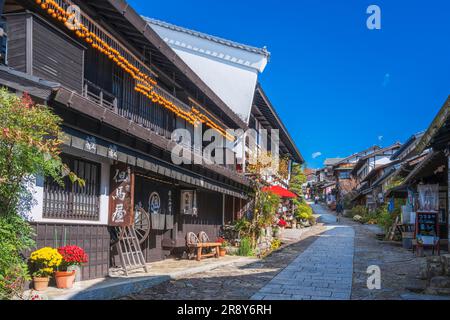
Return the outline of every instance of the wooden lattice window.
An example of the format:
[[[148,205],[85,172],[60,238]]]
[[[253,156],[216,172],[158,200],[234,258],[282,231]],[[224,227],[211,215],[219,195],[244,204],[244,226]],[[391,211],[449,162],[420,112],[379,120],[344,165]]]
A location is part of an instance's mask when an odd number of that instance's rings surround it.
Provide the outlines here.
[[[44,185],[43,218],[58,219],[95,221],[99,221],[100,187],[100,165],[96,163],[65,155],[61,158],[77,176],[85,181],[85,187],[80,187],[77,183],[72,184],[68,177],[64,178],[64,187],[62,187],[51,178],[46,179]]]

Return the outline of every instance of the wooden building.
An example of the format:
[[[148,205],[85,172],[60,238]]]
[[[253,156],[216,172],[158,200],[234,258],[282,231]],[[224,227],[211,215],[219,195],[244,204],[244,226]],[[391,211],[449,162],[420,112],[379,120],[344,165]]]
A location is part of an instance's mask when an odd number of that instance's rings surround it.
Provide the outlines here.
[[[421,185],[438,185],[437,191],[438,193],[437,197],[438,203],[436,207],[438,216],[439,230],[439,236],[441,243],[441,247],[444,244],[448,244],[450,250],[449,233],[449,227],[450,223],[449,214],[450,192],[450,117],[450,96],[444,104],[428,128],[418,141],[413,151],[414,155],[421,155],[427,150],[429,151],[427,155],[409,174],[406,178],[403,184],[416,189]]]
[[[384,148],[377,149],[365,156],[360,158],[353,167],[351,174],[355,180],[356,184],[356,190],[352,201],[356,204],[363,205],[370,209],[375,209],[383,200],[378,194],[374,194],[373,183],[384,174],[385,170],[389,167],[392,162],[391,157],[401,146],[400,142],[392,145]]]
[[[181,128],[193,132],[200,121],[202,133],[210,127],[226,137],[225,129],[247,129],[249,125],[236,115],[174,52],[124,0],[75,1],[63,0],[51,1],[7,0],[3,12],[8,31],[7,66],[0,69],[0,84],[17,93],[28,92],[37,102],[49,104],[63,120],[64,142],[63,159],[78,176],[86,181],[86,188],[80,188],[69,183],[62,188],[49,179],[37,177],[34,189],[36,204],[31,214],[31,219],[37,230],[37,243],[39,247],[75,244],[84,248],[90,256],[89,264],[83,268],[83,280],[105,276],[114,263],[110,248],[111,238],[111,219],[133,214],[133,208],[141,207],[151,215],[151,228],[141,246],[147,262],[163,259],[171,253],[184,249],[186,233],[205,231],[212,240],[217,237],[226,217],[234,217],[247,202],[250,180],[236,170],[236,165],[202,164],[172,164],[171,151],[176,144],[171,135],[173,130]],[[129,206],[111,207],[111,198],[120,196],[120,190],[114,185],[123,174],[131,174],[133,183]],[[76,5],[81,9],[80,26],[71,31],[64,22],[69,5]],[[192,144],[186,147],[188,155],[197,158],[203,156]]]
[[[353,192],[356,188],[357,184],[351,173],[353,169],[360,159],[367,156],[381,148],[377,146],[372,147],[367,149],[351,155],[339,161],[333,165],[332,170],[336,184],[336,193],[337,201],[344,201],[348,199],[347,195],[352,196]]]

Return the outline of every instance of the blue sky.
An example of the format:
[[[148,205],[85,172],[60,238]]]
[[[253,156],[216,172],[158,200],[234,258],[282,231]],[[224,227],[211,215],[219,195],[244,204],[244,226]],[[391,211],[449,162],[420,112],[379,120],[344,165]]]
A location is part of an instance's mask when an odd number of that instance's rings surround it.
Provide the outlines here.
[[[199,0],[145,1],[129,0],[130,4],[141,14],[207,33],[258,47],[267,46],[272,55],[268,66],[261,76],[260,81],[310,167],[320,167],[326,157],[343,157],[375,144],[385,146],[397,141],[403,142],[415,132],[425,130],[450,94],[450,24],[447,19],[450,12],[450,0],[371,0],[294,0],[279,2],[265,0],[227,1]],[[381,30],[369,30],[366,26],[366,8],[374,3],[381,8]],[[313,153],[322,154],[314,159]]]

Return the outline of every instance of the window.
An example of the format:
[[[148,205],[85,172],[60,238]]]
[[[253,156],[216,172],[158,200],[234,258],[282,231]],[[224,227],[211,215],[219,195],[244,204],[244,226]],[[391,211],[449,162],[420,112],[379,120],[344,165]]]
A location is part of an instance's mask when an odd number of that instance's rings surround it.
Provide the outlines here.
[[[64,178],[64,185],[63,187],[50,178],[45,181],[44,186],[43,217],[50,219],[61,219],[91,221],[99,221],[100,173],[100,164],[94,163],[66,155],[62,156],[63,161],[77,176],[85,181],[85,186],[81,187],[77,184],[73,184],[68,177]]]
[[[350,172],[348,171],[343,171],[345,172],[340,172],[339,177],[341,179],[350,179]]]
[[[192,190],[183,190],[181,193],[181,210],[182,214],[189,215],[197,216],[196,195],[196,191]]]

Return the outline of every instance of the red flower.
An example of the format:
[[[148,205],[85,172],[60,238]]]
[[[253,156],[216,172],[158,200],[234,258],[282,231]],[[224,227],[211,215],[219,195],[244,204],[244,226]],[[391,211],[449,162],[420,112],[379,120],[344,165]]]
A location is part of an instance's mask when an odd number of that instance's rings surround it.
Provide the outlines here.
[[[29,94],[25,92],[24,92],[22,96],[22,106],[26,108],[31,108],[34,104],[34,103]]]
[[[278,223],[278,224],[280,227],[284,227],[288,224],[287,223],[285,220],[281,218]]]
[[[225,239],[223,237],[219,237],[217,240],[217,243],[221,243],[221,244],[225,242]]]
[[[73,265],[80,265],[88,262],[88,256],[83,249],[77,246],[64,246],[66,247],[62,247],[58,248],[58,252],[63,256],[63,263],[68,266]]]
[[[3,136],[7,138],[9,138],[9,134],[10,132],[9,128],[3,128]]]

